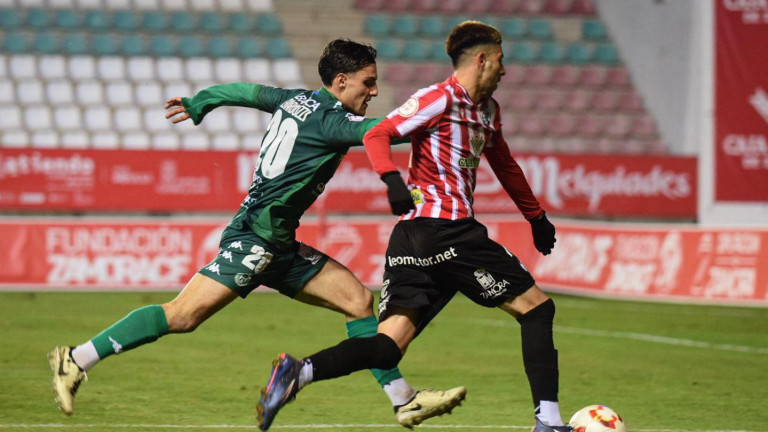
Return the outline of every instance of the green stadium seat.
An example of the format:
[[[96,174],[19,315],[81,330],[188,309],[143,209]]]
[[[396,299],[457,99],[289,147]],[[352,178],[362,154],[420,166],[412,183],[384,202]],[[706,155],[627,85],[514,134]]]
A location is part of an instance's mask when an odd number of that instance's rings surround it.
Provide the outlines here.
[[[272,36],[277,36],[283,33],[283,28],[282,23],[276,15],[272,14],[261,14],[256,17],[255,22],[258,32],[265,35]]]
[[[579,64],[586,64],[592,62],[592,53],[591,49],[589,45],[581,42],[574,42],[569,45],[566,50],[565,59],[568,63]]]
[[[26,25],[35,29],[45,29],[50,27],[52,19],[50,13],[46,10],[34,8],[35,9],[29,9],[27,12],[25,21]]]
[[[536,61],[536,56],[537,52],[535,44],[527,41],[519,41],[514,43],[508,48],[509,52],[504,53],[505,58],[509,58],[516,63],[532,63]]]
[[[290,47],[286,39],[282,37],[276,37],[267,39],[265,53],[269,58],[276,59],[283,58],[287,58],[292,56],[292,52]]]
[[[402,52],[402,57],[407,60],[412,61],[423,61],[428,60],[430,55],[431,43],[427,43],[417,39],[406,39],[403,45]]]
[[[562,62],[565,56],[565,49],[559,43],[555,42],[544,42],[539,48],[538,56],[539,60],[545,63],[553,64],[557,64]]]
[[[249,58],[260,57],[264,56],[265,48],[263,40],[257,37],[252,36],[250,37],[244,37],[238,38],[235,48],[235,52],[238,57]]]
[[[166,35],[155,35],[150,38],[148,46],[149,53],[155,56],[162,57],[175,55],[177,51],[177,41],[173,37]]]
[[[597,20],[586,20],[582,22],[582,39],[589,41],[596,41],[600,42],[608,40],[608,36],[607,31],[604,25],[601,21]]]
[[[117,29],[126,32],[132,32],[136,30],[140,25],[140,18],[134,12],[127,10],[119,10],[114,13],[113,18],[113,26]]]
[[[91,47],[94,52],[99,55],[114,55],[118,53],[118,45],[117,38],[111,34],[96,34],[91,37]]]
[[[191,35],[180,38],[178,46],[178,53],[183,57],[199,57],[204,55],[205,51],[205,44],[203,38],[199,36],[192,36]]]
[[[22,33],[18,32],[6,32],[3,39],[3,50],[9,53],[16,54],[22,54],[27,52],[29,45],[29,41],[27,37]]]
[[[79,13],[73,10],[67,9],[61,9],[57,10],[54,16],[54,22],[57,27],[63,29],[79,29],[82,23],[81,17]]]
[[[110,16],[106,12],[99,10],[89,10],[85,13],[84,22],[85,25],[88,29],[97,31],[106,30],[110,28],[112,24]]]
[[[234,54],[234,45],[232,41],[229,37],[223,36],[215,36],[208,39],[207,52],[209,56],[217,58],[226,57],[232,57]]]
[[[539,40],[551,40],[554,36],[550,20],[543,18],[536,18],[528,21],[526,30],[526,34],[529,38]]]
[[[595,46],[594,55],[594,60],[599,63],[609,66],[614,66],[620,63],[618,55],[616,48],[613,44],[609,43],[603,43]]]
[[[504,39],[521,39],[525,37],[526,31],[526,25],[524,20],[520,18],[513,17],[511,18],[507,18],[500,20],[498,28],[502,34]]]
[[[401,59],[402,48],[402,44],[401,40],[397,39],[389,38],[377,40],[374,46],[377,50],[378,54],[378,58],[385,60],[397,60]]]
[[[202,14],[199,18],[199,28],[204,31],[210,33],[217,33],[221,32],[224,28],[224,20],[221,14],[214,12],[207,12]]]
[[[189,33],[194,32],[197,26],[197,21],[195,15],[190,12],[184,11],[176,11],[171,14],[169,22],[169,26],[173,31],[181,33]]]
[[[364,33],[369,36],[380,37],[388,36],[389,32],[390,20],[388,15],[384,14],[372,14],[366,16],[364,20]]]
[[[163,32],[167,30],[168,26],[168,16],[162,12],[156,11],[148,11],[143,14],[141,25],[144,30],[151,32]]]
[[[438,15],[428,15],[422,17],[419,21],[419,34],[425,37],[434,38],[445,38],[447,34],[444,28],[444,20],[442,16]]]
[[[446,61],[450,59],[448,55],[445,50],[445,42],[441,40],[437,40],[432,43],[429,49],[429,53],[428,54],[429,58],[435,61]]]
[[[88,52],[88,42],[85,34],[81,33],[73,33],[69,34],[65,34],[63,38],[62,47],[62,53],[69,55],[77,55],[84,54]]]
[[[0,28],[5,29],[15,29],[21,27],[22,23],[22,19],[20,14],[18,10],[12,9],[0,9]]]
[[[56,34],[49,32],[40,32],[35,34],[34,42],[33,43],[33,48],[36,53],[45,54],[56,54],[59,50],[60,37]]]
[[[145,42],[143,36],[139,34],[131,34],[123,37],[121,43],[121,51],[123,55],[128,56],[141,56],[146,54]]]
[[[255,30],[255,22],[252,15],[243,13],[232,13],[228,15],[226,22],[226,27],[230,30],[239,33],[249,33]]]
[[[390,33],[394,36],[407,38],[415,36],[418,32],[418,20],[415,15],[407,14],[397,14],[391,22]]]

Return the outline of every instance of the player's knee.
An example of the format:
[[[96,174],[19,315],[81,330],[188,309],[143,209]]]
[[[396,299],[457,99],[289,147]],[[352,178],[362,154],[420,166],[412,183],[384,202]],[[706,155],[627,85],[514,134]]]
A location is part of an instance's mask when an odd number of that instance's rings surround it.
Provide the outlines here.
[[[347,306],[348,310],[347,314],[354,319],[358,319],[365,318],[373,314],[373,295],[370,290],[361,285],[360,284],[359,289],[355,289],[349,296],[350,300]]]
[[[169,333],[187,333],[192,332],[204,321],[193,314],[186,313],[177,309],[172,302],[162,305],[165,311],[168,328]]]
[[[556,310],[554,302],[551,298],[545,301],[518,318],[519,323],[532,322],[553,322]]]
[[[376,351],[375,356],[377,363],[374,367],[378,369],[392,369],[396,367],[401,359],[403,354],[395,341],[385,334],[379,333],[374,338],[376,341]]]

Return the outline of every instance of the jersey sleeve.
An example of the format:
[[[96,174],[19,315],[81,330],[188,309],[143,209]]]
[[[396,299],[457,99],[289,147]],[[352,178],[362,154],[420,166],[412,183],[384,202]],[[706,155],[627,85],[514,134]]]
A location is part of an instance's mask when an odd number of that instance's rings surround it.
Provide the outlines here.
[[[323,133],[328,144],[334,147],[341,148],[347,148],[353,146],[360,146],[363,142],[363,138],[367,131],[377,124],[382,121],[382,118],[368,118],[354,115],[345,111],[329,111],[323,120]]]
[[[405,138],[419,131],[436,128],[449,104],[448,95],[443,91],[433,88],[418,91],[396,110],[389,114],[387,118],[370,130],[363,140],[367,154],[373,168],[380,176],[385,173],[397,170],[392,160],[390,144],[403,142]]]
[[[500,131],[493,135],[492,145],[485,147],[483,153],[488,161],[494,173],[507,193],[512,199],[521,212],[528,221],[537,218],[544,212],[529,185],[521,168],[512,156],[506,141],[502,137]]]
[[[286,90],[252,83],[231,83],[212,86],[202,90],[190,98],[182,98],[182,102],[194,124],[198,125],[209,112],[220,106],[238,106],[255,108],[267,112],[273,112],[285,96]]]

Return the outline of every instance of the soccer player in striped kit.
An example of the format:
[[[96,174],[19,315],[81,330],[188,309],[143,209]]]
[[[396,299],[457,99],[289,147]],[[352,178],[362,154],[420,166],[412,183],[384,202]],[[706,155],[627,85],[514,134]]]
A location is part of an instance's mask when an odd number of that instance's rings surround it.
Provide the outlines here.
[[[553,301],[538,287],[529,272],[511,252],[488,237],[486,228],[475,219],[472,207],[477,167],[483,154],[502,185],[531,225],[535,247],[544,255],[550,254],[555,242],[555,228],[548,220],[502,136],[499,106],[492,96],[505,72],[500,32],[493,27],[477,21],[466,21],[454,28],[446,41],[446,50],[454,65],[454,74],[445,81],[420,90],[365,135],[364,143],[373,167],[388,187],[388,196],[393,213],[401,216],[391,235],[387,251],[379,311],[380,321],[377,336],[348,340],[301,360],[282,354],[275,363],[261,404],[266,411],[274,412],[294,398],[298,389],[311,382],[338,377],[367,368],[387,368],[398,364],[410,343],[459,291],[484,307],[498,307],[516,318],[521,327],[523,360],[534,402],[535,432],[567,432],[571,428],[563,425],[558,404],[559,368],[552,332],[555,309]],[[410,136],[412,147],[407,185],[391,160],[390,141]]]

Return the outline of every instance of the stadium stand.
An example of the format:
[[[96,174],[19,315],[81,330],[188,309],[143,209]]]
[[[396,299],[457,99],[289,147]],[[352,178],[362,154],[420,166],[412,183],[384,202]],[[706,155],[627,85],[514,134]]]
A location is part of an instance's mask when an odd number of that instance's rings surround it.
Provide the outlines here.
[[[445,66],[448,60],[441,43],[453,26],[466,19],[478,19],[497,26],[505,37],[503,46],[507,73],[496,96],[505,111],[504,122],[506,135],[517,134],[513,144],[524,150],[535,151],[615,153],[665,153],[652,118],[646,111],[605,25],[599,18],[593,0],[478,0],[470,2],[423,0],[354,0],[355,7],[365,13],[364,33],[373,39],[387,68],[381,79],[394,85],[401,100],[406,99],[413,90],[448,76]]]

